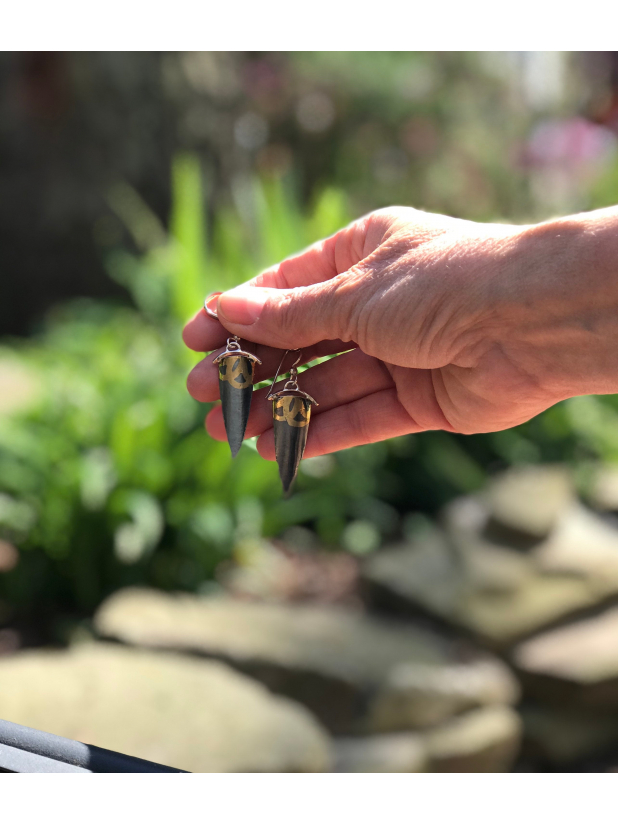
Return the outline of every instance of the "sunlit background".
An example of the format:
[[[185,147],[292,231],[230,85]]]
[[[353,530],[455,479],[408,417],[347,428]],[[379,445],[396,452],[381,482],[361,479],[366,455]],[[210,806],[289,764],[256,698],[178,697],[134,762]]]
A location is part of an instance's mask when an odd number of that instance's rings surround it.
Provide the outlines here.
[[[473,220],[526,223],[618,202],[618,53],[501,52],[497,53],[61,53],[1,54],[0,60],[0,717],[189,770],[490,771],[607,771],[618,764],[618,627],[618,402],[611,396],[570,399],[514,430],[473,436],[427,432],[302,462],[293,497],[283,501],[276,464],[263,461],[249,442],[232,463],[228,446],[208,439],[202,424],[208,407],[189,398],[185,376],[200,357],[182,346],[180,330],[210,291],[226,289],[376,207],[401,204]]]

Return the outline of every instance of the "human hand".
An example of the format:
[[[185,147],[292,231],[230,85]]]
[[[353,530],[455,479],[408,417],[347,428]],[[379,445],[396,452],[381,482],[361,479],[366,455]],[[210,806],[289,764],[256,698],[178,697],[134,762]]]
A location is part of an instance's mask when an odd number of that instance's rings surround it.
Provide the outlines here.
[[[401,207],[374,212],[217,299],[218,322],[201,310],[184,328],[184,342],[195,351],[209,351],[223,346],[230,333],[252,342],[263,364],[256,369],[256,382],[272,377],[285,349],[303,348],[303,363],[324,355],[346,352],[301,374],[302,389],[320,401],[313,413],[305,456],[309,457],[409,433],[438,428],[467,434],[508,428],[524,422],[561,399],[580,394],[618,391],[618,266],[618,210],[610,209],[525,227],[474,223]],[[258,450],[264,458],[274,459],[271,403],[265,402],[268,390],[255,391],[245,437],[259,435]],[[218,398],[218,373],[207,357],[189,374],[188,389],[197,400],[210,402]],[[220,406],[207,415],[207,431],[218,440],[227,440]]]

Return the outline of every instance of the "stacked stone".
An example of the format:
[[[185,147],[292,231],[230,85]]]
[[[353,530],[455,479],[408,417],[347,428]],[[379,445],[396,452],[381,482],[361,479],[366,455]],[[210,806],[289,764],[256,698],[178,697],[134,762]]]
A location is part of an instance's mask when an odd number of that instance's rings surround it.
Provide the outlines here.
[[[417,614],[419,610],[471,637],[477,642],[498,652],[513,668],[520,681],[524,699],[520,709],[524,725],[523,764],[537,769],[561,769],[618,752],[618,607],[618,522],[613,514],[618,510],[618,482],[615,474],[604,470],[593,486],[587,507],[576,496],[571,477],[564,467],[543,466],[514,469],[496,478],[484,493],[454,501],[444,513],[441,525],[429,528],[405,544],[378,553],[366,564],[363,576],[373,605]]]
[[[506,665],[468,642],[411,623],[373,618],[357,610],[318,605],[304,606],[242,601],[227,596],[203,598],[127,589],[110,598],[97,614],[96,625],[101,636],[122,641],[125,646],[98,641],[79,645],[68,651],[20,653],[0,660],[0,717],[90,743],[197,772],[229,770],[308,771],[322,770],[407,772],[428,771],[504,771],[511,767],[519,749],[520,721],[512,706],[518,699],[518,686]],[[45,693],[40,694],[40,680],[46,680]]]
[[[559,466],[514,469],[496,478],[484,492],[452,502],[437,525],[428,525],[400,545],[383,548],[365,561],[360,572],[365,606],[351,592],[352,570],[329,568],[324,598],[344,597],[345,606],[322,603],[290,604],[290,591],[303,592],[295,563],[273,549],[263,551],[256,568],[231,577],[226,584],[237,593],[204,597],[131,589],[114,594],[100,609],[94,621],[98,638],[64,651],[19,653],[0,659],[0,717],[190,771],[347,771],[351,772],[486,771],[567,769],[618,762],[618,482],[612,474],[601,475],[586,506],[579,500],[567,471]]]

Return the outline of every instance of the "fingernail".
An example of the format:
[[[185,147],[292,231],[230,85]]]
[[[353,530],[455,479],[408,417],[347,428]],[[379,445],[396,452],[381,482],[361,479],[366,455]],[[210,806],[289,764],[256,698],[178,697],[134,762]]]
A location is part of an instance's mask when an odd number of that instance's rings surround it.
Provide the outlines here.
[[[217,320],[216,308],[217,310],[217,303],[219,296],[223,293],[219,291],[220,292],[213,292],[207,296],[204,303],[204,307],[208,315],[213,318]]]
[[[221,295],[218,304],[218,313],[231,323],[243,325],[251,325],[257,321],[269,296],[270,290],[247,286],[239,286]]]

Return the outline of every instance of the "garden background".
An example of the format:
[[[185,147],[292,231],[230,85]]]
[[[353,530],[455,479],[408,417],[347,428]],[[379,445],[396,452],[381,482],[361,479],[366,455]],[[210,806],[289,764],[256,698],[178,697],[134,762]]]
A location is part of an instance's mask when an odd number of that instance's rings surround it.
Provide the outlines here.
[[[282,500],[276,464],[263,461],[249,441],[232,463],[227,445],[212,441],[202,428],[207,406],[189,398],[185,376],[200,357],[183,347],[180,330],[209,292],[230,287],[372,209],[397,203],[472,220],[523,223],[615,204],[618,199],[618,58],[616,53],[401,53],[205,53],[46,53],[3,53],[0,63],[0,649],[9,659],[32,647],[62,648],[94,636],[93,614],[105,599],[126,586],[189,592],[204,600],[235,589],[240,599],[341,604],[361,609],[363,566],[391,545],[412,544],[429,533],[449,502],[480,493],[508,467],[565,466],[574,491],[593,507],[601,469],[618,460],[618,403],[613,396],[574,398],[509,431],[465,437],[434,431],[303,461],[293,497]],[[282,583],[278,562],[304,569]]]

